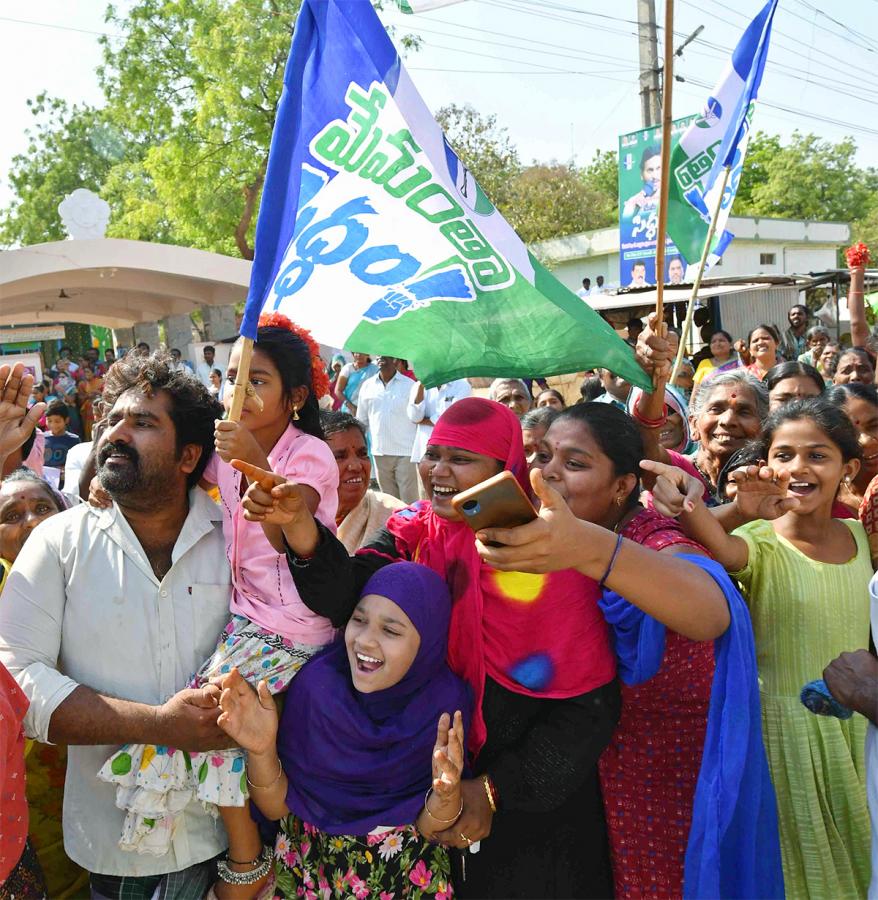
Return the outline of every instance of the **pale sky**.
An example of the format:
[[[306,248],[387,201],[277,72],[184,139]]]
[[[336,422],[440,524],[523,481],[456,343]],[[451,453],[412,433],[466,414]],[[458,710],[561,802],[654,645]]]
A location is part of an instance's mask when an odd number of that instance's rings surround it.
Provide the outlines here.
[[[432,110],[450,102],[471,103],[482,113],[495,113],[517,145],[524,160],[588,162],[596,149],[616,149],[618,135],[641,127],[637,77],[636,0],[470,0],[418,17],[402,15],[386,0],[385,22],[422,36],[423,48],[405,59],[415,81]],[[822,0],[782,0],[775,18],[775,30],[754,127],[786,137],[796,128],[835,142],[847,135],[855,136],[861,165],[878,165],[878,0],[846,0],[844,4]],[[105,0],[0,0],[0,81],[3,85],[3,126],[0,130],[0,207],[9,201],[8,173],[12,156],[26,149],[25,130],[33,120],[26,101],[43,90],[72,102],[101,103],[95,70],[101,60],[96,33],[110,31],[104,23]],[[748,20],[761,8],[763,0],[675,0],[675,46],[701,24],[705,29],[677,60],[675,72],[688,80],[674,85],[674,117],[698,112],[710,89],[691,84],[691,79],[713,86]],[[663,1],[658,0],[658,22],[663,22]]]

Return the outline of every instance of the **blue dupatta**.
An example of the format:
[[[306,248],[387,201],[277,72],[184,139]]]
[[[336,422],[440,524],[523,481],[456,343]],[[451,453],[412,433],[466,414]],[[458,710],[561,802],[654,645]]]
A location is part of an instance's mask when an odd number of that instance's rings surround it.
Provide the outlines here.
[[[761,716],[754,639],[750,617],[745,602],[720,564],[706,557],[680,553],[680,557],[707,572],[724,592],[730,611],[730,627],[715,642],[715,666],[701,768],[696,786],[692,820],[685,860],[683,897],[687,898],[784,898],[784,891],[775,796],[762,740]],[[660,667],[664,652],[665,627],[613,591],[604,591],[600,605],[614,633],[620,678],[627,684],[637,684],[654,676]]]

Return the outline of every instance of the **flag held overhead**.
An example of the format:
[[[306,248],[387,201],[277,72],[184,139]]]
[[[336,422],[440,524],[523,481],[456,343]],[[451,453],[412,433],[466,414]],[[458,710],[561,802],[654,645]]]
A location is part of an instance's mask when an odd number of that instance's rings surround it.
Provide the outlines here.
[[[310,330],[321,342],[349,349],[408,358],[427,387],[463,376],[530,376],[568,373],[601,365],[642,386],[649,385],[631,350],[606,322],[551,275],[527,249],[456,156],[414,86],[369,0],[305,0],[299,14],[272,141],[262,204],[259,215],[251,282],[241,332],[253,339],[260,312],[278,310]]]
[[[719,260],[734,236],[725,229],[740,179],[750,135],[750,125],[765,66],[777,0],[769,0],[745,30],[720,78],[706,102],[702,113],[681,137],[671,156],[667,232],[689,264],[695,264],[701,256],[711,221],[711,212],[717,205],[716,193],[723,190],[723,169],[730,169],[706,269]]]

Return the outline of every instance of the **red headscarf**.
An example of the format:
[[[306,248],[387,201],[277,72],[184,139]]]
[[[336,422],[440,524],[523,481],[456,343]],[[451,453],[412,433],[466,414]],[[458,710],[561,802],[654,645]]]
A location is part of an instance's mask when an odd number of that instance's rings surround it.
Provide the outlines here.
[[[444,577],[450,589],[453,603],[448,642],[448,659],[451,669],[471,685],[476,700],[468,741],[469,749],[476,755],[488,737],[482,711],[486,675],[513,692],[535,697],[560,698],[577,696],[608,683],[615,675],[615,658],[609,644],[607,627],[597,605],[600,594],[597,584],[571,569],[547,575],[500,573],[482,563],[476,551],[474,534],[463,521],[449,521],[434,514],[429,503],[421,502],[394,514],[385,526],[395,536],[399,555],[427,565]],[[494,401],[468,397],[452,405],[436,422],[429,444],[450,446],[498,459],[530,494],[520,423],[512,411]]]

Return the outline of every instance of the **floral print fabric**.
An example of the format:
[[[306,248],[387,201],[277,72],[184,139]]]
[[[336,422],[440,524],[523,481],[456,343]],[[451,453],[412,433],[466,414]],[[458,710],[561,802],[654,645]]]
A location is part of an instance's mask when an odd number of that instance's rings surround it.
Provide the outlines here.
[[[450,864],[447,849],[427,843],[412,825],[376,830],[364,836],[328,835],[290,815],[281,822],[275,846],[275,898],[302,898],[309,900],[391,900],[433,898],[437,900],[449,900],[454,896],[450,880]]]
[[[245,752],[239,748],[205,753],[179,751],[175,748],[146,744],[126,744],[110,757],[98,773],[99,779],[116,785],[116,807],[127,811],[119,844],[122,849],[159,856],[168,852],[177,815],[194,799],[199,800],[216,816],[220,807],[244,806],[248,796],[245,768]],[[265,630],[241,616],[233,615],[220,637],[215,651],[194,677],[189,686],[199,688],[237,667],[242,677],[254,687],[264,678],[273,694],[285,691],[293,677],[321,647],[300,644]]]

